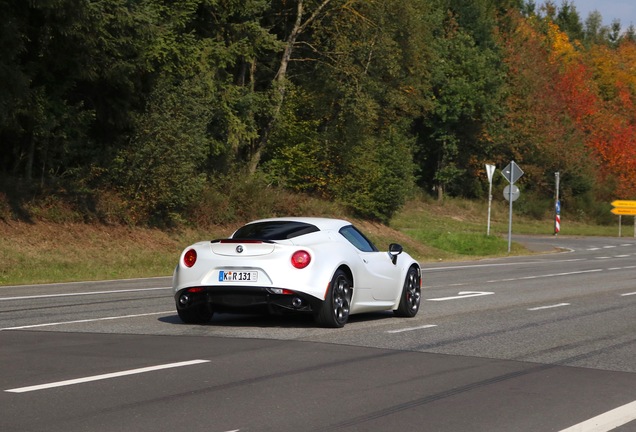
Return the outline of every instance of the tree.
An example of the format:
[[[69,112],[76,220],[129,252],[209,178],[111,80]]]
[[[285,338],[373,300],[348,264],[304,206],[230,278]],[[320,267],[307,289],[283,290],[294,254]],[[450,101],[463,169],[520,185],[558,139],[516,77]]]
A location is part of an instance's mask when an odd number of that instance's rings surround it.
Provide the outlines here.
[[[494,17],[490,17],[492,37],[483,30],[477,33],[482,39],[480,45],[466,29],[458,24],[461,10],[456,14],[450,10],[446,15],[443,32],[434,41],[440,59],[431,66],[433,89],[433,108],[430,114],[422,119],[418,147],[418,160],[422,161],[420,167],[420,185],[437,190],[438,199],[442,199],[446,192],[456,195],[472,196],[476,193],[472,172],[474,164],[486,159],[492,144],[485,134],[485,125],[497,116],[503,81],[500,56],[494,42]],[[487,17],[481,16],[481,22]]]

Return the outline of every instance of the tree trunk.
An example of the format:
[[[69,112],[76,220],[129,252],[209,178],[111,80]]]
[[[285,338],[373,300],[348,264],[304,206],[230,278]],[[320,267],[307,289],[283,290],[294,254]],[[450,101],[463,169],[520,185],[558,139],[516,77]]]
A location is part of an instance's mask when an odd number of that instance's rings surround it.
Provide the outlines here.
[[[319,15],[323,8],[329,4],[331,0],[324,0],[316,9],[307,20],[303,22],[302,19],[304,4],[304,0],[298,0],[296,20],[292,29],[287,39],[285,47],[277,73],[273,81],[275,100],[275,104],[268,122],[261,134],[260,140],[251,157],[248,167],[250,174],[254,174],[260,162],[263,151],[267,145],[271,132],[283,105],[286,91],[286,74],[296,41],[298,37],[315,19]]]

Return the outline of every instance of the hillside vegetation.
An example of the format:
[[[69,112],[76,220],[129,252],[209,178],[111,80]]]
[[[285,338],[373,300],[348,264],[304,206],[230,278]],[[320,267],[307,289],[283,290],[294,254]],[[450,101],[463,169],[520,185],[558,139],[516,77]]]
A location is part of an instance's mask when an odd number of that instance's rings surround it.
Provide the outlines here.
[[[380,246],[397,239],[423,261],[506,254],[507,213],[500,192],[507,183],[500,171],[513,160],[525,171],[517,183],[523,196],[515,205],[515,231],[551,235],[555,194],[562,200],[564,234],[589,225],[589,234],[615,235],[611,201],[636,199],[636,30],[617,21],[607,27],[597,12],[581,18],[572,1],[480,0],[252,0],[96,0],[0,1],[0,284],[168,275],[181,248],[195,239],[223,236],[250,219],[280,215],[338,216],[355,220]],[[492,236],[485,236],[488,187],[485,164],[496,165]]]
[[[0,222],[0,285],[170,276],[183,248],[196,241],[228,236],[243,223],[254,218],[287,214],[294,215],[325,216],[349,218],[370,237],[379,248],[385,250],[390,242],[398,242],[425,266],[427,262],[479,259],[486,257],[507,256],[508,206],[502,202],[493,202],[490,236],[486,236],[487,218],[487,203],[460,199],[450,199],[440,202],[427,198],[412,199],[397,214],[389,225],[352,218],[328,202],[309,199],[301,195],[286,194],[287,209],[283,210],[278,201],[266,201],[245,219],[222,225],[201,222],[201,225],[184,225],[170,229],[147,228],[132,226],[81,222],[73,211],[61,203],[47,202],[46,208],[37,207],[34,202],[30,208],[33,217],[27,220],[3,218]],[[532,219],[516,214],[513,219],[513,233],[550,235],[554,232],[552,218]],[[602,226],[573,222],[565,217],[563,235],[617,235],[617,226]],[[533,253],[520,244],[514,243],[511,254],[516,255]],[[624,226],[623,236],[633,236],[633,226]],[[55,220],[44,218],[46,214],[55,216]]]
[[[360,218],[388,223],[414,193],[484,200],[487,193],[484,164],[491,163],[501,169],[513,159],[526,171],[519,184],[529,198],[522,213],[540,218],[555,195],[555,172],[560,172],[562,201],[582,220],[608,221],[607,202],[636,197],[636,39],[633,27],[605,26],[598,12],[582,18],[571,1],[478,0],[295,0],[291,1],[165,0],[0,1],[0,190],[13,213],[26,206],[33,195],[64,197],[89,221],[149,227],[168,227],[205,218],[219,224],[241,216],[242,208],[228,205],[226,192],[237,181],[260,179],[270,185],[335,203]],[[192,212],[201,201],[219,205],[213,215]],[[501,187],[505,181],[497,174],[494,185]],[[247,208],[259,205],[254,201],[241,203]]]

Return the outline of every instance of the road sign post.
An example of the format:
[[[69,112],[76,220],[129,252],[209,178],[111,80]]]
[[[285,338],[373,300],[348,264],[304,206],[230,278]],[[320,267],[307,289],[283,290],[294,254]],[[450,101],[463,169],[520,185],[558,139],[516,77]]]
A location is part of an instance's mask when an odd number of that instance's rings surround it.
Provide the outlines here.
[[[513,199],[513,188],[514,184],[524,173],[518,165],[512,160],[502,171],[502,175],[509,181],[510,185],[508,191],[507,198],[509,202],[509,216],[508,239],[508,254],[511,250],[512,224],[512,204],[515,199],[518,198],[518,187],[517,190],[517,197]]]
[[[611,212],[619,216],[619,231],[618,236],[621,237],[622,233],[622,216],[625,215],[634,216],[634,238],[636,238],[636,200],[614,200],[611,204],[614,208],[611,209]]]

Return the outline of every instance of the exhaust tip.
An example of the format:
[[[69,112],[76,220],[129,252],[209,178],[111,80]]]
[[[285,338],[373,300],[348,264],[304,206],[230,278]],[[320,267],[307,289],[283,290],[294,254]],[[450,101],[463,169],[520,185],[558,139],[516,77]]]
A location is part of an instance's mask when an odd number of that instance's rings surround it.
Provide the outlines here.
[[[179,302],[181,306],[184,306],[188,304],[190,300],[190,296],[189,295],[184,293],[179,298]]]
[[[292,306],[295,308],[299,308],[303,306],[303,300],[298,297],[294,297],[292,300]]]

